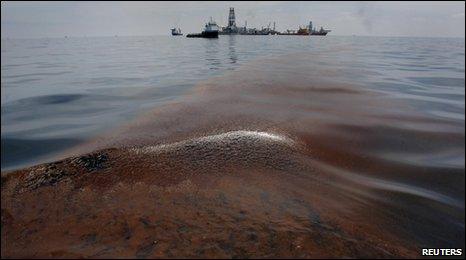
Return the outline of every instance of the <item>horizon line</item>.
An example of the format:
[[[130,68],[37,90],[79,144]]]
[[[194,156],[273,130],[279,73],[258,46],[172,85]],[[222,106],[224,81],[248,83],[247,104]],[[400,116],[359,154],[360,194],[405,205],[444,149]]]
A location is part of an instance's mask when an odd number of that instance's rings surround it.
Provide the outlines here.
[[[26,37],[1,37],[1,40],[16,40],[39,39],[53,39],[76,38],[98,38],[121,37],[146,37],[161,36],[165,36],[174,37],[168,33],[166,34],[153,34],[131,35],[123,35],[125,34],[119,35],[118,34],[112,35],[90,35],[92,36],[81,35],[75,36],[77,35],[50,36]],[[456,38],[465,39],[465,36],[417,36],[395,35],[368,35],[346,34],[332,34],[325,37],[333,37],[338,36],[347,37],[377,37],[398,38]],[[221,37],[228,36],[252,36],[250,35],[224,35]],[[274,35],[256,35],[259,36],[276,36]],[[282,37],[287,35],[276,35]]]

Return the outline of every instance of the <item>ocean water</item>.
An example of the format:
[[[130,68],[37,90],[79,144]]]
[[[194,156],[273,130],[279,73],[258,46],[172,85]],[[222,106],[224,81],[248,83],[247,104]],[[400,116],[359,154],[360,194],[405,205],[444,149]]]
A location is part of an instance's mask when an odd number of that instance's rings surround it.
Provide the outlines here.
[[[122,123],[134,117],[137,113],[170,101],[183,95],[199,81],[235,68],[255,58],[286,53],[290,51],[286,45],[292,44],[291,48],[309,48],[309,40],[299,39],[221,37],[217,40],[209,41],[179,37],[153,36],[155,37],[115,37],[2,40],[1,58],[2,62],[1,70],[2,160],[2,170],[18,168],[48,161],[61,151],[80,143],[105,130]]]
[[[265,168],[272,166],[293,173],[300,170],[279,164],[288,152],[288,148],[260,146],[261,138],[269,140],[292,140],[292,144],[306,151],[298,154],[306,168],[300,173],[333,182],[325,194],[341,193],[342,204],[336,206],[335,215],[341,214],[342,208],[353,203],[364,209],[348,217],[348,223],[364,219],[380,229],[395,233],[420,247],[457,248],[464,245],[465,145],[465,40],[457,38],[351,37],[223,36],[218,39],[188,39],[184,37],[155,36],[151,37],[120,37],[2,40],[1,58],[2,172],[51,161],[69,154],[116,146],[145,146],[144,151],[166,152],[169,159],[175,154],[187,164],[215,171],[217,163],[228,159],[215,157],[207,148],[218,149],[216,140],[228,137],[223,144],[234,150],[231,155],[242,163],[263,159]],[[169,151],[167,147],[182,147],[185,143],[187,147]],[[205,147],[188,152],[199,143]],[[289,181],[283,189],[294,190]],[[248,142],[249,137],[259,141]],[[305,193],[311,198],[317,194]]]
[[[227,36],[211,41],[181,37],[156,36],[146,37],[67,38],[2,40],[1,57],[1,90],[2,170],[13,169],[48,161],[63,150],[85,141],[102,132],[130,120],[139,112],[170,102],[184,95],[200,81],[233,70],[253,60],[282,55],[301,53],[319,56],[314,65],[322,67],[329,66],[342,71],[338,76],[342,81],[361,84],[376,91],[385,93],[393,98],[405,100],[434,119],[459,123],[455,132],[464,133],[464,39],[349,37],[289,37],[277,36],[263,37]],[[464,168],[464,147],[459,146],[458,151],[444,151],[441,161],[446,164]],[[447,131],[443,125],[429,125],[431,130]],[[366,70],[363,75],[344,74],[357,69]]]

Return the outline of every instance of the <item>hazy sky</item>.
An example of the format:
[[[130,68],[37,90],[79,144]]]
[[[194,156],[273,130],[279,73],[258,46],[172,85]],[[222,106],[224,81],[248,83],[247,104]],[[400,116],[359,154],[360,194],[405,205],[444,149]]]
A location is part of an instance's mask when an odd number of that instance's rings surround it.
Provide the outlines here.
[[[307,25],[310,19],[316,25],[332,30],[332,35],[366,35],[389,36],[432,36],[465,37],[465,2],[282,2],[278,1],[264,2],[72,2],[7,2],[1,1],[1,38],[20,38],[83,36],[136,35],[168,35],[170,27],[179,26],[184,33],[201,31],[203,24],[212,16],[222,27],[227,23],[228,7],[235,7],[237,25],[243,25],[246,19],[249,27],[262,28],[275,20],[277,30],[295,29],[300,25]]]

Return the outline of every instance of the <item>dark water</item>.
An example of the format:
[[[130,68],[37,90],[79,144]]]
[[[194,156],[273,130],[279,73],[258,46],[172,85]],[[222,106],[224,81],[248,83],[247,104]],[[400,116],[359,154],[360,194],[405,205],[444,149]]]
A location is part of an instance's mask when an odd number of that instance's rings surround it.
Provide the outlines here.
[[[81,38],[2,41],[2,170],[8,170],[52,160],[66,150],[99,136],[111,144],[151,145],[158,151],[167,146],[156,146],[168,143],[183,144],[183,138],[213,134],[215,140],[224,133],[270,133],[283,134],[307,149],[303,154],[305,163],[311,165],[308,174],[325,173],[332,181],[332,186],[348,204],[354,203],[363,208],[353,220],[367,216],[380,216],[368,220],[404,236],[424,247],[460,247],[464,245],[465,143],[465,39],[356,37],[271,37],[224,36],[217,40],[189,39],[182,37],[145,37]],[[134,123],[134,117],[153,108],[163,108],[161,112],[146,115]],[[266,147],[264,153],[274,152],[269,158],[272,164],[280,149],[270,151]],[[129,125],[115,136],[109,137],[119,125]],[[338,205],[335,215],[340,214],[342,205]],[[200,164],[206,159],[200,154],[198,160]]]

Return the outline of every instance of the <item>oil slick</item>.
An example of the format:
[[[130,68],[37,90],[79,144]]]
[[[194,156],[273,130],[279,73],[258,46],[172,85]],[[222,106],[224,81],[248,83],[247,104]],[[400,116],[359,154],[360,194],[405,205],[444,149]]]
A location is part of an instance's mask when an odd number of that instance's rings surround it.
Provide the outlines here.
[[[157,153],[175,150],[184,149],[187,147],[193,147],[197,146],[200,147],[213,145],[216,146],[241,146],[254,143],[254,144],[258,144],[262,143],[266,145],[271,142],[291,146],[295,143],[293,140],[286,136],[273,133],[256,131],[239,130],[218,134],[205,136],[188,140],[167,144],[163,144],[155,146],[149,146],[141,148],[133,148],[129,150],[138,154]]]
[[[464,166],[454,167],[436,162],[441,159],[439,151],[448,150],[454,159],[464,148],[464,122],[435,118],[395,95],[379,92],[346,80],[362,75],[375,75],[356,69],[346,69],[332,65],[316,65],[322,56],[299,54],[291,56],[258,60],[229,73],[203,82],[186,98],[146,113],[127,125],[69,152],[72,156],[47,167],[37,166],[16,171],[2,179],[2,239],[2,256],[29,257],[118,257],[165,258],[169,257],[252,258],[288,257],[301,258],[345,257],[368,258],[418,258],[422,248],[458,248],[464,244],[464,186]],[[436,155],[428,164],[419,165],[419,156]],[[433,124],[440,129],[451,129],[452,132],[422,130]],[[40,174],[45,172],[47,179],[29,178],[31,172]],[[402,159],[386,154],[407,154]]]

